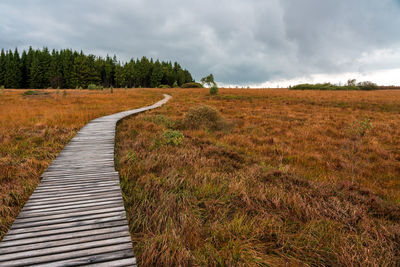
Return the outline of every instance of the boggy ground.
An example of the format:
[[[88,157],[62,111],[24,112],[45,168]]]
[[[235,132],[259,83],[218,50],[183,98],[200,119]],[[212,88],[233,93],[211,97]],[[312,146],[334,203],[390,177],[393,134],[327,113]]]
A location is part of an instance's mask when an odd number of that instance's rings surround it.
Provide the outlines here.
[[[0,240],[2,239],[26,201],[40,181],[40,175],[79,129],[92,119],[104,115],[152,104],[163,98],[161,92],[135,89],[131,90],[115,89],[112,95],[110,91],[65,90],[38,90],[34,93],[23,95],[26,90],[0,90]]]
[[[393,266],[400,265],[400,91],[344,92],[269,90],[244,90],[222,89],[218,96],[210,96],[205,89],[188,90],[173,89],[166,91],[173,96],[167,105],[159,109],[124,120],[118,126],[116,150],[126,208],[136,256],[141,266],[191,266],[195,265],[266,266]],[[191,116],[200,110],[188,111],[204,104],[215,107],[226,121],[216,119],[216,127],[200,125],[201,117]]]

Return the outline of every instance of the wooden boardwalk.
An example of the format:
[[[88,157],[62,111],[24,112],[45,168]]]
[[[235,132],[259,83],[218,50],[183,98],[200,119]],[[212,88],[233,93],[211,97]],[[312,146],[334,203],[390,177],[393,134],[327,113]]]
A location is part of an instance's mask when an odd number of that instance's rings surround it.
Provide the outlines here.
[[[28,201],[3,240],[0,244],[0,266],[71,266],[84,265],[107,266],[135,266],[136,262],[133,253],[119,181],[119,176],[114,167],[114,152],[115,130],[117,121],[127,116],[159,107],[168,101],[170,96],[164,95],[164,99],[151,106],[123,112],[95,119],[90,122],[78,132],[43,174],[41,182]]]

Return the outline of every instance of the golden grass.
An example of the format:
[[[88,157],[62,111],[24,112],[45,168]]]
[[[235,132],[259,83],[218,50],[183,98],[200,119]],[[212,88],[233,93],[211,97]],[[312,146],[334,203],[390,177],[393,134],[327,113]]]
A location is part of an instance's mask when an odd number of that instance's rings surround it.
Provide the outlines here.
[[[79,129],[92,119],[100,116],[143,106],[151,104],[162,98],[162,94],[155,90],[126,90],[118,89],[112,94],[108,91],[66,90],[64,95],[64,90],[59,91],[53,90],[40,90],[41,95],[23,96],[24,90],[0,90],[0,204],[0,241],[24,204],[40,180],[40,175]]]
[[[293,266],[395,266],[400,264],[400,102],[400,91],[344,92],[221,89],[219,95],[210,97],[206,89],[173,89],[164,91],[174,96],[169,103],[161,108],[123,121],[118,125],[117,140],[117,161],[134,248],[139,264],[145,266],[195,265],[270,266],[288,265]],[[160,89],[135,90],[100,91],[68,90],[65,97],[62,91],[48,90],[49,94],[22,96],[23,91],[13,90],[0,91],[0,188],[1,209],[0,237],[1,239],[39,181],[40,175],[77,131],[90,120],[96,117],[153,103],[162,98]],[[184,118],[189,109],[205,105],[215,107],[226,121],[214,129],[187,127]],[[354,142],[349,127],[356,120],[361,121],[365,118],[370,119],[374,127],[357,145],[359,149],[353,158],[349,152]],[[167,129],[181,131],[185,136],[182,141],[179,134],[172,131],[164,135]],[[165,142],[165,136],[176,138],[178,142]]]
[[[400,91],[346,92],[221,89],[219,96],[209,96],[207,90],[200,89],[192,90],[172,89],[166,91],[174,97],[169,103],[160,109],[122,121],[118,126],[117,143],[118,165],[135,253],[141,266],[200,265],[263,266],[267,265],[342,266],[394,266],[400,264],[400,102]],[[184,117],[190,108],[204,105],[215,106],[232,127],[216,131],[204,128],[192,129],[184,127]],[[374,128],[357,143],[357,153],[352,157],[350,152],[354,140],[349,129],[353,122],[370,119]],[[185,137],[181,145],[172,145],[160,141],[168,128],[182,131]]]

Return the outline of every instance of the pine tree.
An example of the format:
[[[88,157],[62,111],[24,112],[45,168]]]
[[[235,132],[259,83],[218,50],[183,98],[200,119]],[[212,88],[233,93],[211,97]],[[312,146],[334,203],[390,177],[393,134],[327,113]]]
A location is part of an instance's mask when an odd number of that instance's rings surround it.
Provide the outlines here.
[[[4,49],[2,49],[0,55],[0,87],[3,86],[5,86],[5,82],[6,64],[6,55],[4,51]]]
[[[50,86],[54,89],[63,87],[63,79],[61,69],[61,63],[59,51],[53,50],[51,56],[51,60],[49,69],[48,74],[48,78],[50,82]]]
[[[132,59],[131,58],[130,62],[125,65],[125,69],[127,84],[127,86],[131,88],[134,87],[135,87],[135,61]]]
[[[181,86],[185,83],[185,76],[184,72],[180,69],[179,69],[176,74],[176,77],[178,85]]]
[[[28,83],[27,82],[29,78],[28,77],[28,71],[30,71],[26,68],[27,64],[27,56],[28,58],[26,51],[24,50],[21,56],[21,88],[26,88],[28,87]]]
[[[172,64],[170,63],[165,63],[163,67],[163,73],[162,84],[167,84],[165,85],[173,86],[173,85],[176,81],[175,76],[173,72]]]
[[[6,61],[5,82],[5,87],[8,88],[20,88],[21,86],[21,70],[20,59],[19,54],[17,49],[15,49],[14,54],[11,50],[7,52],[6,57]]]
[[[29,85],[30,83],[30,88],[35,88],[39,89],[44,87],[41,87],[44,85],[42,84],[43,78],[43,69],[42,71],[39,55],[39,51],[36,51],[33,57],[30,69],[30,80]]]
[[[99,85],[101,80],[100,72],[98,70],[96,63],[96,58],[94,55],[91,55],[87,56],[88,74],[87,81],[88,79],[88,84],[94,84]]]
[[[74,55],[72,51],[73,50],[67,49],[66,50],[62,50],[60,53],[61,67],[61,71],[64,83],[64,87],[67,88],[75,88],[73,85],[73,71]]]
[[[151,66],[151,64],[149,60],[145,57],[142,57],[142,59],[140,61],[138,72],[139,77],[138,78],[139,82],[139,86],[144,87],[149,87],[150,85]]]
[[[43,73],[42,88],[49,88],[51,85],[52,74],[51,71],[51,65],[52,57],[47,47],[46,48],[45,46],[40,54],[41,69],[42,67]]]
[[[116,87],[121,88],[126,86],[127,81],[126,76],[125,67],[118,63],[115,67],[115,83]]]
[[[72,85],[76,88],[78,87],[87,88],[89,81],[88,81],[90,70],[87,57],[81,52],[74,60],[73,70],[72,79]]]
[[[184,83],[194,82],[194,80],[191,74],[188,70],[185,69],[184,72],[184,76],[185,78],[184,81],[185,79]]]
[[[104,80],[105,86],[105,87],[109,87],[113,84],[114,80],[114,64],[112,59],[107,55],[104,66],[105,74]]]
[[[21,88],[22,76],[22,71],[21,73],[22,66],[20,57],[17,49],[15,49],[13,58],[14,74],[15,76],[14,83],[15,88]]]
[[[150,87],[154,87],[153,88],[160,86],[158,85],[161,85],[162,77],[163,79],[162,67],[159,61],[157,60],[154,64],[153,66],[151,75],[150,80]]]
[[[24,88],[29,88],[30,84],[31,76],[30,77],[31,71],[31,67],[33,59],[35,54],[35,50],[32,49],[32,47],[29,47],[26,57],[26,59],[23,63],[23,71],[25,72],[26,76],[23,77],[22,83]]]

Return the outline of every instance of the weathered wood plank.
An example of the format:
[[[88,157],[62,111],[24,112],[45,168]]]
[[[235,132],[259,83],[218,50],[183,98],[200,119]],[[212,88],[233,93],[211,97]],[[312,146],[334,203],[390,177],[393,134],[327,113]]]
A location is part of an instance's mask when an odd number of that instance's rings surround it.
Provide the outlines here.
[[[24,208],[36,205],[51,204],[57,204],[66,203],[70,202],[73,203],[77,201],[93,200],[97,199],[102,198],[112,197],[115,196],[115,192],[105,192],[107,193],[91,194],[84,194],[77,196],[61,198],[53,197],[55,198],[48,198],[38,199],[32,200],[27,203]]]
[[[0,248],[7,247],[11,247],[24,245],[31,244],[37,244],[37,243],[62,240],[74,238],[85,237],[95,235],[107,234],[115,232],[127,231],[127,226],[123,224],[123,226],[103,228],[91,230],[81,231],[77,232],[65,233],[61,235],[54,235],[35,237],[27,239],[21,239],[6,241],[3,240],[0,244]]]
[[[26,233],[34,232],[51,230],[81,226],[89,225],[108,222],[124,220],[127,218],[123,215],[118,215],[116,216],[109,216],[102,218],[86,220],[82,220],[74,222],[65,223],[59,224],[50,224],[42,226],[30,226],[23,228],[15,229],[11,229],[8,234],[11,235]]]
[[[41,199],[51,197],[57,197],[58,194],[60,198],[65,197],[75,196],[78,195],[91,194],[105,192],[111,192],[120,190],[119,186],[118,188],[112,187],[113,188],[107,187],[104,188],[102,188],[88,189],[80,193],[78,192],[66,193],[60,194],[62,193],[46,193],[44,192],[40,194],[32,195],[31,199]]]
[[[73,251],[78,251],[84,249],[95,248],[109,245],[125,243],[130,243],[131,239],[126,236],[122,236],[124,237],[111,238],[100,240],[87,242],[83,242],[79,244],[75,244],[46,248],[32,250],[28,250],[16,253],[12,253],[1,255],[0,262],[5,261],[16,260],[26,258],[30,258],[47,255],[51,255],[61,253]]]
[[[91,181],[91,183],[86,183],[82,182],[80,183],[76,183],[60,184],[62,185],[56,184],[52,184],[48,185],[44,184],[39,185],[37,188],[38,189],[46,191],[46,189],[52,190],[50,189],[57,189],[59,188],[64,189],[69,189],[79,187],[77,188],[84,187],[82,188],[87,187],[93,188],[94,187],[106,185],[106,186],[111,185],[119,184],[119,181],[114,179],[110,179],[107,181],[101,181],[103,180],[97,181]]]
[[[52,196],[40,198],[31,199],[26,205],[29,205],[35,203],[51,203],[66,202],[70,200],[73,201],[76,199],[88,199],[100,197],[105,196],[111,196],[116,194],[114,193],[118,192],[118,190],[110,191],[111,190],[108,190],[104,191],[98,191],[93,193],[89,193],[86,191],[79,195],[63,196],[58,197],[56,196]]]
[[[136,266],[136,259],[128,258],[127,259],[123,259],[119,260],[109,261],[101,263],[89,264],[84,266],[88,266],[105,267],[114,267],[131,266]]]
[[[125,237],[127,232],[113,232],[109,233],[97,235],[93,235],[76,238],[65,239],[57,241],[44,242],[27,245],[8,247],[1,248],[0,253],[0,257],[5,254],[9,254],[28,251],[35,251],[33,250],[48,248],[61,246],[77,244],[94,241],[111,239],[121,237]]]
[[[126,221],[124,220],[116,220],[118,221],[107,222],[94,224],[90,225],[76,226],[73,227],[56,229],[43,231],[33,233],[27,232],[29,233],[22,233],[6,235],[3,240],[4,241],[10,241],[20,239],[27,239],[37,237],[45,236],[56,235],[74,232],[77,232],[85,230],[92,230],[96,229],[107,228],[115,226],[122,226],[126,225]]]
[[[43,256],[26,258],[22,259],[17,259],[8,261],[0,262],[1,266],[34,266],[38,264],[48,263],[48,266],[57,266],[56,261],[67,260],[76,264],[84,264],[85,262],[74,260],[70,260],[78,257],[86,257],[90,256],[89,259],[94,259],[85,263],[102,262],[102,254],[113,252],[118,252],[122,250],[126,250],[130,249],[130,254],[133,257],[132,248],[131,242],[126,242],[124,243],[114,244],[106,246],[79,250],[48,255]],[[124,254],[125,259],[129,254]],[[47,265],[40,265],[45,267]],[[65,266],[64,264],[58,266]],[[117,258],[122,258],[121,256]]]
[[[28,212],[23,211],[19,214],[18,218],[36,217],[41,217],[45,216],[49,214],[54,215],[66,215],[80,211],[85,211],[89,212],[94,210],[95,211],[100,209],[104,209],[114,207],[118,207],[123,206],[123,202],[116,202],[118,203],[113,203],[94,205],[86,207],[74,208],[67,208],[60,210],[55,210],[50,213],[46,211],[38,211],[34,212],[26,211]],[[40,220],[40,218],[36,219]]]
[[[35,203],[27,203],[30,205],[25,205],[24,210],[25,211],[34,210],[41,209],[39,210],[44,210],[47,208],[52,208],[68,206],[70,205],[68,204],[77,205],[92,203],[96,203],[100,201],[102,201],[122,200],[121,196],[116,195],[111,195],[113,196],[103,197],[98,197],[94,199],[86,200],[78,199],[74,201],[71,201],[59,203],[50,203],[52,204],[46,203],[41,204]]]
[[[82,210],[75,212],[56,214],[46,215],[38,217],[33,216],[29,217],[25,217],[19,218],[15,221],[13,225],[23,224],[27,223],[32,225],[36,224],[40,224],[48,222],[49,224],[55,222],[66,222],[70,221],[79,220],[83,217],[86,216],[102,215],[114,212],[125,211],[124,208],[119,205],[115,206],[101,209],[96,208],[89,210]]]
[[[109,218],[111,217],[118,216],[125,217],[125,211],[116,211],[118,212],[113,212],[99,213],[80,216],[72,216],[65,218],[48,220],[22,223],[24,222],[22,222],[13,224],[12,228],[11,226],[11,230],[13,229],[17,229],[33,227],[42,226],[49,226],[54,225],[56,228],[58,224],[75,222],[88,220],[93,219]]]
[[[132,263],[124,266],[136,266],[136,261],[133,256],[132,249],[127,249],[119,251],[108,253],[103,252],[102,254],[97,254],[89,255],[82,257],[66,260],[53,262],[46,264],[41,264],[38,266],[45,267],[71,266],[83,265],[92,264],[96,266],[100,263],[107,264],[107,262],[119,259],[130,259]],[[33,265],[36,266],[38,265]]]

